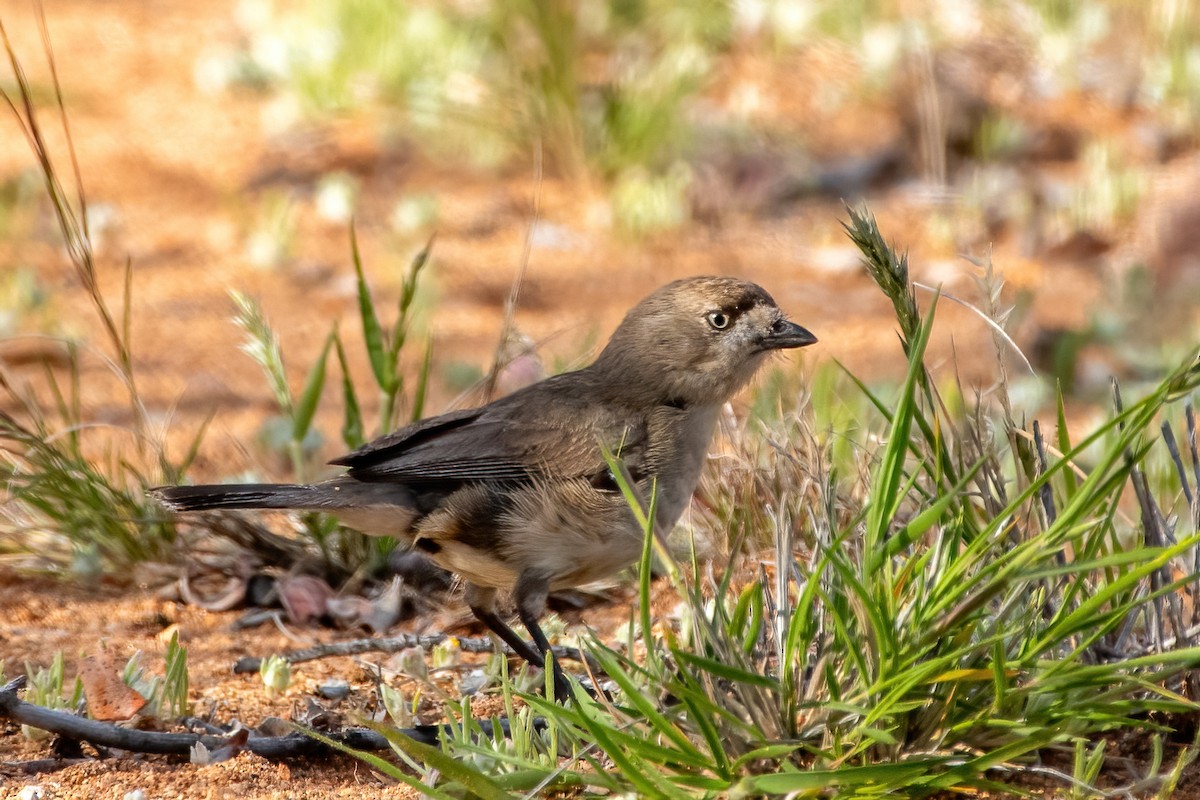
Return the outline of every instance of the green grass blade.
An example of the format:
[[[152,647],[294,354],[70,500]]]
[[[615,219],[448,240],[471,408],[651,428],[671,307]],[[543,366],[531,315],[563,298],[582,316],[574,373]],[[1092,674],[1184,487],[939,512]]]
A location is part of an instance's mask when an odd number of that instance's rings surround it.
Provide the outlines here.
[[[355,749],[312,729],[296,726],[299,731],[327,746],[351,756],[393,779],[418,792],[421,797],[427,797],[433,800],[461,800],[453,795],[425,783],[394,764],[374,753]],[[404,735],[393,729],[382,728],[378,731],[391,743],[398,746],[397,740]],[[514,796],[504,793],[504,798],[510,798]]]
[[[365,443],[365,432],[363,416],[351,375],[344,346],[339,333],[335,329],[334,336],[336,351],[342,374],[343,420],[341,432],[343,441],[350,450],[356,449]]]
[[[403,283],[398,303],[396,327],[393,331],[389,348],[390,362],[395,364],[407,340],[407,332],[421,272],[429,262],[436,236],[431,237],[413,259]]]
[[[416,385],[413,391],[412,402],[411,420],[415,422],[419,420],[424,416],[429,386],[429,379],[432,371],[433,355],[433,343],[431,338],[426,343]]]
[[[679,754],[676,760],[701,768],[709,764],[710,760],[700,751],[676,725],[659,712],[655,705],[644,693],[642,687],[636,685],[629,673],[623,670],[612,653],[603,648],[594,648],[590,651],[598,660],[602,669],[621,689],[627,701],[641,714],[645,721],[653,730],[673,744]]]
[[[587,729],[594,740],[617,767],[621,774],[644,797],[662,797],[682,800],[688,796],[674,786],[652,766],[647,764],[632,750],[618,744],[615,737],[618,732],[610,727],[612,720],[603,715],[592,699],[577,686],[572,684],[575,702],[579,710],[579,720]]]
[[[329,353],[334,341],[335,334],[331,332],[327,338],[321,351],[309,372],[303,389],[299,397],[292,420],[292,437],[294,441],[303,441],[310,429],[325,384],[326,368]]]
[[[1061,385],[1056,385],[1056,407],[1058,448],[1060,453],[1065,454],[1072,451],[1066,417],[1065,405]],[[1068,501],[1074,496],[1077,485],[1077,481],[1074,471],[1068,467],[1062,471],[1065,490],[1065,497]]]
[[[751,776],[743,779],[733,789],[733,796],[745,797],[767,794],[788,794],[831,789],[876,788],[881,795],[884,790],[897,789],[916,784],[920,778],[931,775],[950,761],[950,757],[931,757],[889,764],[853,766],[825,770],[791,771]]]
[[[920,327],[910,350],[907,376],[899,394],[899,400],[887,442],[872,484],[866,526],[864,574],[873,576],[883,562],[886,543],[893,518],[905,495],[900,490],[905,482],[905,465],[910,441],[909,434],[913,420],[917,413],[915,391],[920,377],[924,374],[923,355],[930,336],[935,315],[936,298],[928,317]]]
[[[980,460],[967,470],[956,486],[935,500],[933,504],[920,513],[888,540],[885,549],[885,558],[892,558],[900,551],[907,548],[942,518],[949,509],[961,501],[961,497],[982,466],[984,461]]]
[[[494,780],[482,772],[467,765],[444,752],[439,748],[419,742],[403,734],[388,737],[390,742],[413,758],[439,771],[444,778],[463,786],[476,796],[485,800],[514,800],[517,796],[510,793]],[[371,726],[378,732],[382,733],[387,729],[382,726]]]
[[[768,676],[752,672],[716,659],[677,650],[673,650],[673,655],[682,663],[723,679],[769,689],[778,689],[779,685],[776,679]]]
[[[352,259],[357,281],[357,294],[361,324],[369,361],[378,386],[384,392],[390,392],[395,385],[394,364],[390,358],[384,331],[376,312],[374,302],[365,278],[354,225],[350,229],[351,239]],[[387,425],[388,421],[384,419],[383,424]]]

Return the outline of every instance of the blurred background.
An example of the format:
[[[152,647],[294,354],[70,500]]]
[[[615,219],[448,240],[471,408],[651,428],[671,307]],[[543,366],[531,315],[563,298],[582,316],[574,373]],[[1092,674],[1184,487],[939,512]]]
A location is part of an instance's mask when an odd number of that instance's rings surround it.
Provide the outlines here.
[[[218,412],[196,465],[197,475],[230,475],[257,459],[232,445],[259,434],[276,404],[255,361],[238,351],[247,337],[230,289],[251,298],[282,343],[286,380],[299,388],[335,324],[346,341],[351,380],[367,381],[349,229],[356,227],[364,273],[385,324],[395,319],[413,257],[436,235],[431,257],[406,308],[410,340],[432,343],[401,352],[399,371],[412,376],[429,358],[427,413],[473,400],[499,352],[529,358],[513,382],[584,363],[632,303],[669,279],[700,273],[736,274],[758,281],[822,340],[804,358],[841,361],[859,376],[886,382],[902,378],[890,302],[869,281],[841,227],[847,205],[868,204],[887,238],[909,253],[913,277],[999,319],[1037,372],[1058,378],[1074,408],[1105,398],[1110,374],[1133,381],[1158,375],[1200,337],[1200,166],[1196,124],[1200,109],[1200,18],[1188,0],[960,2],[956,0],[697,0],[547,0],[428,2],[342,0],[182,2],[55,0],[44,11],[88,202],[100,286],[118,314],[124,312],[123,271],[132,266],[130,342],[147,408],[188,442],[204,419]],[[16,123],[0,125],[0,352],[8,368],[30,375],[68,362],[61,339],[82,343],[86,416],[122,425],[130,413],[120,380],[95,344],[99,328],[65,254],[29,150]],[[977,313],[943,300],[933,352],[967,385],[987,385],[998,373],[992,333]],[[68,165],[34,4],[6,5],[3,21],[45,113],[44,134]],[[512,330],[501,338],[506,300],[524,269]],[[1001,348],[1016,382],[1028,371],[1013,348]]]

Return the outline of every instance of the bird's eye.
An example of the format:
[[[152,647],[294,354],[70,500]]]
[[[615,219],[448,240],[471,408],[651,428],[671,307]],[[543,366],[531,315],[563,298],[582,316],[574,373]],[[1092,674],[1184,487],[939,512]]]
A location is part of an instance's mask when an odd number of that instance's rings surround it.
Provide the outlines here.
[[[717,330],[724,330],[730,325],[730,316],[724,312],[720,311],[712,311],[707,316],[707,320],[711,327]]]

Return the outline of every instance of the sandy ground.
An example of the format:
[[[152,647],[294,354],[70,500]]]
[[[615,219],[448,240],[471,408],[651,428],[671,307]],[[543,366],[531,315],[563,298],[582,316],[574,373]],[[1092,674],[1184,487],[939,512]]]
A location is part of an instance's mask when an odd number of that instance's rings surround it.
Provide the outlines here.
[[[270,624],[240,632],[232,626],[242,612],[210,613],[195,607],[159,599],[154,592],[106,585],[71,586],[55,580],[22,577],[0,568],[0,607],[5,608],[5,624],[0,633],[0,645],[9,678],[25,664],[46,666],[55,651],[65,652],[70,685],[81,657],[104,648],[122,663],[139,650],[148,669],[161,673],[167,639],[176,631],[187,650],[191,696],[195,715],[226,726],[236,720],[253,729],[269,718],[305,718],[310,702],[318,702],[347,725],[378,713],[375,685],[380,671],[396,667],[392,655],[375,653],[352,657],[331,657],[294,666],[288,690],[275,698],[268,697],[259,674],[235,675],[231,668],[240,657],[288,651],[318,643],[358,638],[360,634],[307,627],[282,629]],[[47,741],[28,741],[15,725],[0,726],[0,798],[13,798],[28,785],[42,787],[44,798],[122,797],[139,789],[149,798],[246,798],[411,797],[414,793],[348,757],[306,758],[274,763],[245,752],[220,764],[196,767],[177,757],[127,755],[76,765],[38,775],[18,774],[2,763],[47,758]],[[597,630],[615,630],[628,610],[629,591],[616,590],[613,602],[595,605],[587,611],[587,623]],[[483,635],[460,604],[453,602],[433,619],[420,620],[422,628],[432,625],[459,635]],[[348,680],[352,694],[344,701],[319,700],[315,687],[332,679]],[[443,709],[435,693],[425,688],[419,711],[421,723],[441,722]],[[440,683],[447,692],[456,692],[458,678],[483,662],[483,656],[463,655],[464,668],[443,674]],[[501,713],[491,692],[473,704],[478,717]],[[411,680],[391,678],[390,684],[411,697],[420,687]],[[569,613],[567,619],[578,625],[580,613]]]

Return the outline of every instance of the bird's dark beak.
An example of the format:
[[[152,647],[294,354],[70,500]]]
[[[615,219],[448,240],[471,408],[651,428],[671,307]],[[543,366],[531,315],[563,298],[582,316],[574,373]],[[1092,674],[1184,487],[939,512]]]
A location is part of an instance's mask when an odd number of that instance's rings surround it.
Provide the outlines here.
[[[780,319],[773,324],[770,331],[764,339],[763,343],[764,349],[787,349],[804,347],[815,343],[819,340],[809,331],[801,326],[786,320]]]

